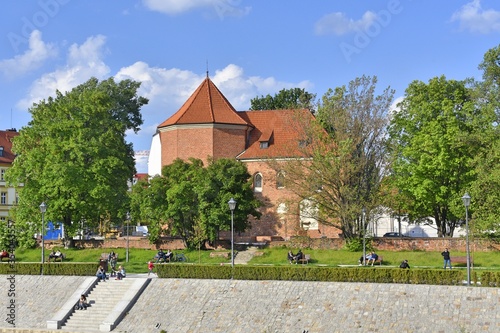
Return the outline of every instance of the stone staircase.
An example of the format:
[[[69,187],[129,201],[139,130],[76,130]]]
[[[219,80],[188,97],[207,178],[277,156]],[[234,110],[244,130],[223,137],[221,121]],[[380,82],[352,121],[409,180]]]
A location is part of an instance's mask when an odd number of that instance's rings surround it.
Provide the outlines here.
[[[61,325],[61,329],[65,331],[80,332],[88,332],[111,331],[122,318],[135,301],[147,284],[147,279],[125,278],[121,280],[114,280],[114,277],[104,282],[97,283],[87,296],[87,300],[90,305],[86,310],[74,310],[65,322]]]

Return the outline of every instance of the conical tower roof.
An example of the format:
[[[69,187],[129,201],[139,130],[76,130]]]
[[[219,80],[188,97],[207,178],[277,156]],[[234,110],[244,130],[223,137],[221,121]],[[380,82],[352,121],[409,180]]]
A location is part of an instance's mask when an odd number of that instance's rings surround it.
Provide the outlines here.
[[[249,125],[246,121],[241,118],[233,107],[208,76],[177,112],[158,126],[158,128],[182,124],[198,124],[215,123],[228,124]]]

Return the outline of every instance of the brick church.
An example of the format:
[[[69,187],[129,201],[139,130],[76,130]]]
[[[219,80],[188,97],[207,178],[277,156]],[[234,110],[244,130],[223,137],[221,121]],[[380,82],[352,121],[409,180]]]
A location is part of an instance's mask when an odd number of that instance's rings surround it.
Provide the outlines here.
[[[258,220],[250,220],[252,227],[246,231],[235,236],[237,240],[253,242],[280,239],[287,240],[294,236],[300,235],[314,238],[325,237],[338,237],[340,230],[319,224],[316,219],[301,217],[299,199],[284,186],[284,173],[269,166],[270,160],[286,163],[286,159],[293,157],[293,149],[289,148],[299,144],[299,137],[296,130],[292,125],[292,116],[296,111],[290,110],[236,111],[222,93],[207,76],[204,80],[177,112],[158,126],[157,132],[153,137],[148,165],[148,175],[161,174],[161,167],[169,164],[178,158],[186,160],[192,157],[200,159],[206,164],[209,156],[216,158],[234,158],[245,164],[253,180],[253,188],[255,195],[262,203],[260,210],[262,217]],[[309,110],[302,110],[303,117],[313,117]]]

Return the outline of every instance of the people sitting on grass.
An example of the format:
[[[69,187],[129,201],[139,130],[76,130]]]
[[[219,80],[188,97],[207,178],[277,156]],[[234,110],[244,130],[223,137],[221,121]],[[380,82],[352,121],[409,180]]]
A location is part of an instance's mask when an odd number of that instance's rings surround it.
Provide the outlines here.
[[[371,261],[371,266],[373,266],[375,262],[376,261],[378,260],[378,256],[375,252],[371,252],[368,258],[367,264],[369,265]]]
[[[363,260],[363,254],[358,261],[359,265],[359,266],[366,265],[366,264],[368,261],[370,257],[370,254],[369,253],[365,255],[365,260]]]
[[[298,252],[295,256],[295,261],[296,265],[301,259],[304,259],[304,256],[300,248]]]
[[[289,251],[288,252],[287,258],[290,264],[292,264],[295,259],[295,257],[292,251],[291,250]]]
[[[162,249],[160,249],[155,257],[156,261],[156,263],[164,262],[165,260],[165,254]]]
[[[61,262],[64,257],[62,253],[58,249],[57,251],[51,250],[53,251],[49,254],[48,261],[49,262],[52,260],[50,259],[54,259],[54,262],[57,259],[61,259]]]
[[[166,254],[165,255],[165,261],[171,262],[170,261],[172,260],[173,256],[173,252],[170,251],[170,249],[168,249]]]
[[[410,269],[409,262],[408,264],[408,260],[404,259],[406,260],[403,260],[399,267],[403,269]]]

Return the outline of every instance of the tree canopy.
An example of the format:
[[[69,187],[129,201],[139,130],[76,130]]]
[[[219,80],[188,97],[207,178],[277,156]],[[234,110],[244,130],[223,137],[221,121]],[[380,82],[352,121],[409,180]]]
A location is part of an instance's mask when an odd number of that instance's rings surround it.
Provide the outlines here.
[[[307,109],[314,113],[315,108],[314,105],[316,95],[308,92],[300,88],[294,88],[290,89],[283,89],[273,96],[269,95],[258,97],[251,99],[251,110],[268,110],[291,109]]]
[[[443,76],[431,79],[428,83],[413,81],[406,90],[404,99],[398,106],[400,110],[395,113],[391,121],[390,134],[393,162],[392,176],[397,188],[401,190],[405,196],[409,197],[407,211],[411,219],[430,216],[434,217],[439,236],[451,236],[463,219],[463,205],[460,199],[469,188],[474,176],[473,159],[481,144],[473,134],[488,130],[488,120],[484,118],[480,108],[477,108],[472,88],[467,85],[467,81],[448,80]]]
[[[379,186],[386,170],[386,155],[384,139],[386,135],[387,115],[395,93],[388,87],[377,96],[376,89],[377,78],[364,76],[353,80],[348,85],[331,89],[323,96],[318,108],[316,120],[302,125],[305,137],[301,139],[302,153],[307,157],[274,166],[284,170],[286,175],[286,186],[299,196],[303,203],[318,209],[304,209],[303,212],[312,212],[321,224],[338,226],[347,238],[363,235],[361,214],[363,206],[369,210],[377,206]]]
[[[156,242],[160,236],[168,234],[181,237],[189,248],[199,247],[206,241],[213,241],[217,239],[219,230],[230,230],[230,224],[228,202],[233,197],[237,202],[237,208],[234,212],[234,231],[243,231],[249,227],[248,218],[249,214],[259,219],[260,214],[257,210],[261,203],[253,196],[249,174],[245,166],[235,159],[224,159],[209,160],[209,165],[205,167],[200,159],[192,159],[185,161],[178,159],[171,164],[163,167],[161,176],[154,177],[149,183],[140,182],[134,186],[131,196],[133,214],[150,225],[150,242]]]
[[[473,163],[477,177],[472,184],[470,190],[472,201],[471,207],[473,214],[472,230],[477,234],[484,234],[490,236],[500,236],[500,197],[500,130],[499,126],[500,120],[500,45],[487,51],[482,62],[478,68],[483,71],[483,81],[478,83],[475,88],[476,98],[476,102],[478,106],[482,111],[482,115],[481,119],[490,123],[489,127],[478,131],[474,133],[475,139],[481,142],[481,149],[478,151]]]
[[[21,245],[30,245],[34,242],[33,235],[40,232],[40,214],[39,205],[44,201],[47,205],[45,216],[46,220],[64,222],[66,237],[71,237],[82,219],[95,226],[102,217],[114,222],[124,217],[128,206],[127,183],[135,173],[134,154],[132,144],[125,142],[125,131],[130,130],[137,132],[142,123],[141,108],[148,100],[136,94],[141,83],[129,80],[117,82],[112,78],[100,82],[94,77],[66,93],[56,92],[56,97],[51,97],[36,104],[29,110],[33,118],[28,125],[20,130],[20,135],[13,140],[13,150],[17,155],[12,167],[7,172],[6,177],[9,182],[15,185],[24,185],[18,188],[19,204],[13,209],[18,237]]]

